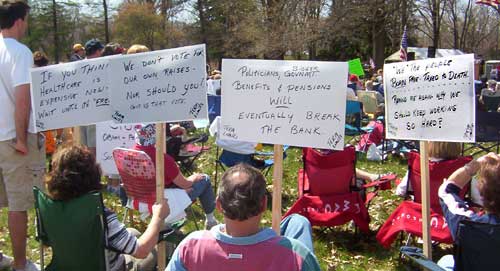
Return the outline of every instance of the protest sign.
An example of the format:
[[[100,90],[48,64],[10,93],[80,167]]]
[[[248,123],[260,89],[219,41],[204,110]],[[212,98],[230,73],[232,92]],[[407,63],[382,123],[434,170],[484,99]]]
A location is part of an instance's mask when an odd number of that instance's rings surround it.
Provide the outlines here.
[[[384,83],[386,107],[386,134],[388,138],[411,140],[445,141],[456,142],[475,142],[475,101],[473,77],[474,73],[474,59],[473,54],[465,55],[390,64],[384,65]]]
[[[126,124],[122,125],[114,124],[111,120],[106,122],[98,123],[96,126],[96,159],[99,163],[104,174],[109,175],[118,175],[118,171],[115,164],[112,153],[114,148],[132,148],[135,143],[135,133],[133,124]]]
[[[222,121],[220,137],[226,139],[277,144],[286,144],[295,146],[312,147],[341,150],[344,146],[344,135],[346,96],[347,62],[280,61],[223,59],[222,66],[224,77],[222,81]]]
[[[110,59],[110,84],[113,89],[111,96],[112,107],[111,118],[116,123],[124,123],[180,121],[207,118],[207,109],[205,45],[196,45],[185,47],[130,55]]]
[[[109,70],[107,59],[101,58],[99,59],[87,60],[55,65],[39,68],[31,69],[31,100],[33,112],[33,117],[37,131],[42,131],[75,126],[92,124],[110,119],[111,111],[110,111],[109,88],[107,77]]]
[[[359,76],[363,76],[365,75],[362,64],[360,58],[355,58],[357,59],[350,60],[348,61],[349,71],[350,74],[354,74]]]

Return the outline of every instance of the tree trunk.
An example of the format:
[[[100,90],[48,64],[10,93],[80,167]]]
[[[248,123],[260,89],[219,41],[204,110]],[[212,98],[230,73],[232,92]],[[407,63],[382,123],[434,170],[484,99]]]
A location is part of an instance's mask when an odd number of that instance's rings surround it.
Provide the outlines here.
[[[54,59],[56,64],[59,63],[60,60],[59,55],[59,44],[58,33],[57,14],[57,5],[56,0],[52,0],[52,14],[53,20],[54,46]]]
[[[433,0],[432,3],[433,6],[431,10],[433,25],[433,47],[437,49],[439,48],[440,26],[440,22],[439,18],[440,12],[440,0]]]
[[[208,48],[208,40],[206,30],[206,24],[207,24],[205,12],[205,1],[207,0],[197,0],[197,7],[199,16],[200,28],[201,35],[202,41]]]
[[[110,42],[109,27],[108,12],[108,8],[106,0],[103,0],[104,18],[105,36],[105,40],[106,44]]]

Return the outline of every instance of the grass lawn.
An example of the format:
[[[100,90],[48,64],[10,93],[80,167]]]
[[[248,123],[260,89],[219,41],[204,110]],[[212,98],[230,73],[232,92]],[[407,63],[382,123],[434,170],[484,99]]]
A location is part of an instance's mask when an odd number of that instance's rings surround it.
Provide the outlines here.
[[[356,233],[353,226],[349,224],[329,229],[315,228],[313,237],[316,256],[320,263],[322,270],[407,270],[406,266],[399,261],[398,243],[396,241],[392,248],[388,250],[379,245],[375,238],[378,229],[402,199],[393,195],[393,190],[383,191],[374,199],[369,207],[369,213],[371,218],[369,234]],[[288,151],[283,167],[283,191],[282,204],[284,213],[293,203],[297,197],[297,170],[302,166],[301,149],[291,147]],[[395,172],[400,177],[404,176],[407,166],[406,161],[396,157],[391,157],[384,163],[368,161],[362,157],[359,156],[356,167],[373,173],[380,173]],[[212,148],[201,156],[196,162],[197,172],[203,172],[215,177],[215,167],[216,149],[212,137],[209,142]],[[3,208],[0,212],[0,251],[8,255],[12,255],[7,227],[7,210]],[[38,244],[35,239],[34,218],[34,211],[29,211],[29,222],[28,258],[39,263],[39,253]],[[105,205],[113,209],[121,215],[122,209],[117,198],[105,193]],[[435,260],[442,255],[452,253],[451,246],[440,245],[433,250]],[[195,205],[195,215],[199,225],[203,226],[203,216],[200,206]],[[183,230],[187,232],[195,230],[195,226],[191,218]],[[271,226],[271,212],[267,211],[263,220],[265,225]],[[133,226],[143,231],[147,225],[143,222],[136,220]],[[272,191],[271,171],[268,175],[268,190]],[[222,221],[221,214],[216,215]]]

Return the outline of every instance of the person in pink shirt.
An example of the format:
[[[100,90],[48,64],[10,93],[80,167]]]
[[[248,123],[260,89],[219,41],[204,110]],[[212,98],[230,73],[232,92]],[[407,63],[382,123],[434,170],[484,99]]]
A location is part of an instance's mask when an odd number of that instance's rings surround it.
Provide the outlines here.
[[[259,270],[315,271],[320,269],[318,262],[313,252],[311,230],[311,225],[307,219],[297,214],[286,217],[281,223],[281,236],[276,234],[272,229],[261,226],[261,220],[268,204],[265,178],[260,171],[244,163],[228,169],[222,177],[221,183],[216,202],[216,207],[224,216],[224,224],[217,225],[210,230],[194,232],[187,236],[176,249],[165,271],[200,270],[215,270],[219,271],[234,270],[242,271]]]

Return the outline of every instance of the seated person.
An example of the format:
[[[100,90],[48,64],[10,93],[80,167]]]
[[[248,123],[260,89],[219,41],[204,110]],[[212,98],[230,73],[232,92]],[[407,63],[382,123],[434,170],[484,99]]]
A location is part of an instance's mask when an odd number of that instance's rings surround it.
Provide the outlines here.
[[[211,185],[209,175],[196,173],[186,178],[180,171],[174,159],[170,155],[166,154],[164,156],[164,163],[165,173],[164,182],[165,188],[181,188],[186,190],[193,201],[199,198],[206,217],[205,228],[209,229],[219,223],[215,218],[214,214],[215,206],[215,196]],[[156,150],[155,146],[156,140],[156,130],[154,124],[149,124],[145,125],[138,125],[135,127],[136,133],[136,143],[133,149],[145,152],[152,160],[156,165]]]
[[[447,160],[451,160],[456,159],[461,156],[462,147],[460,143],[450,142],[429,142],[428,147],[429,161],[433,162],[437,162]],[[406,197],[408,191],[413,191],[409,183],[408,170],[405,175],[401,180],[401,182],[397,185],[395,194],[402,197]]]
[[[479,100],[484,106],[486,110],[487,111],[491,111],[495,112],[499,110],[498,109],[500,105],[497,99],[500,97],[500,84],[498,84],[493,80],[489,80],[488,83],[488,88],[482,89],[481,94]],[[488,98],[494,100],[489,101]]]
[[[254,167],[259,168],[263,168],[265,165],[265,161],[258,159],[254,156],[258,144],[251,142],[227,139],[220,139],[217,135],[221,129],[220,127],[221,123],[221,117],[217,116],[209,127],[209,131],[211,135],[217,137],[216,144],[224,150],[220,157],[225,156],[224,159],[218,158],[225,161],[226,166],[232,167],[238,163],[246,163]]]
[[[500,156],[494,153],[490,153],[470,162],[470,163],[455,171],[439,188],[439,193],[440,203],[449,228],[453,238],[456,242],[456,235],[460,221],[465,219],[478,222],[492,224],[500,224],[500,202],[497,200],[500,199],[500,167]],[[482,216],[471,211],[465,201],[460,198],[459,194],[462,189],[476,173],[479,173],[477,187],[483,200],[483,206],[486,213]],[[453,270],[454,263],[452,255],[445,255],[437,264],[448,270]]]
[[[133,270],[125,267],[134,267],[138,270],[150,271],[155,270],[156,260],[153,250],[157,242],[160,229],[163,224],[163,220],[167,217],[170,211],[166,200],[163,200],[161,204],[154,204],[152,208],[152,218],[145,232],[138,239],[139,233],[136,229],[126,229],[124,225],[119,221],[115,213],[105,207],[104,214],[107,225],[108,251],[107,255],[111,271],[118,271]],[[58,150],[53,158],[51,171],[46,182],[49,196],[54,200],[68,201],[79,197],[93,191],[99,191],[102,189],[101,182],[101,170],[93,155],[87,148],[78,146],[73,146]]]
[[[267,207],[266,186],[266,180],[260,171],[246,164],[239,164],[227,170],[222,178],[216,204],[219,211],[224,214],[225,224],[221,224],[214,227],[209,231],[200,231],[194,232],[187,236],[176,249],[167,267],[167,271],[196,270],[237,270],[241,271],[252,270],[285,270],[289,271],[300,270],[320,270],[318,262],[313,253],[311,231],[311,227],[308,220],[299,215],[288,216],[281,223],[281,236],[277,235],[273,230],[260,225],[262,216]]]

